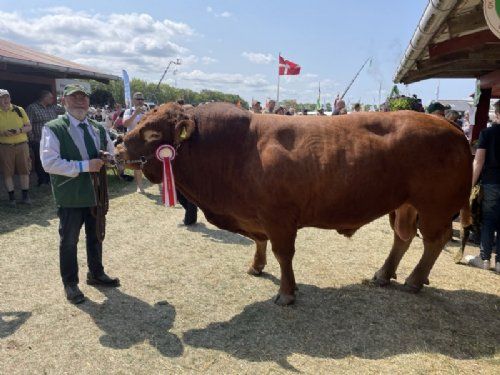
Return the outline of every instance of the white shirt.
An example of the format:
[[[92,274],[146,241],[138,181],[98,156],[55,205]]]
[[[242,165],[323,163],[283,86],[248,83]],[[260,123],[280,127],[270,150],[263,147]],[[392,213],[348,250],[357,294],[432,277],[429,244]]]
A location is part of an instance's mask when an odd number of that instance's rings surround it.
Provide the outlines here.
[[[125,110],[123,117],[123,122],[124,122],[132,117],[134,112],[135,112],[135,107],[131,107],[131,108]],[[142,114],[138,114],[133,121],[132,125],[128,127],[127,128],[128,131],[130,131],[134,129],[144,114],[143,112]]]
[[[84,145],[84,130],[78,126],[81,122],[68,113],[67,115],[70,121],[70,135],[82,155],[83,161],[77,161],[62,159],[60,153],[60,144],[56,135],[46,125],[42,129],[42,133],[40,145],[40,157],[42,165],[45,171],[50,174],[62,175],[69,177],[75,177],[82,172],[89,172],[89,158]],[[93,127],[89,125],[87,118],[82,122],[88,125],[89,132],[93,139],[97,149],[99,149],[100,140]],[[106,151],[114,156],[114,146],[106,131],[107,147]],[[81,172],[80,169],[80,162],[81,164]]]

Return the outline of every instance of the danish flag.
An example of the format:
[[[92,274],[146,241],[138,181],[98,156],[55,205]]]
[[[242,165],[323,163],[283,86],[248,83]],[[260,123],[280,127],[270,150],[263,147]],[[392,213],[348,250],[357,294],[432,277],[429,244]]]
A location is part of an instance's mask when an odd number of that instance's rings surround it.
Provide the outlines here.
[[[301,67],[297,64],[288,60],[286,60],[281,56],[279,56],[279,75],[296,75],[300,74],[300,71]]]

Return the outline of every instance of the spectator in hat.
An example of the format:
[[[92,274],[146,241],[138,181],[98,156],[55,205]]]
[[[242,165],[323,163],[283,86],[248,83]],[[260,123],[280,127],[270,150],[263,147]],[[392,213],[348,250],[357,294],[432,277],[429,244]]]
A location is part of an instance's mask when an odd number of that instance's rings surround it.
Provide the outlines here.
[[[40,146],[41,152],[41,161],[44,168],[51,176],[52,191],[58,208],[60,242],[59,243],[60,272],[67,300],[71,303],[76,304],[84,302],[85,298],[78,286],[79,280],[78,274],[77,247],[81,228],[84,223],[85,227],[88,272],[86,284],[113,287],[119,286],[119,280],[108,276],[104,271],[102,260],[102,244],[97,235],[97,221],[92,209],[97,203],[90,172],[99,172],[104,163],[99,156],[99,151],[105,151],[114,156],[114,147],[104,127],[96,121],[90,119],[88,115],[89,103],[89,93],[82,85],[72,84],[64,87],[62,102],[68,113],[49,122],[43,127]]]
[[[33,153],[34,161],[34,166],[38,179],[38,186],[50,183],[49,175],[43,168],[40,159],[40,144],[42,129],[45,123],[57,118],[59,114],[64,114],[64,108],[57,106],[54,102],[54,97],[51,91],[43,90],[38,94],[38,99],[27,107],[27,114],[30,120],[32,127],[32,131],[28,133],[29,143]]]
[[[123,126],[129,131],[133,130],[141,119],[147,110],[147,106],[145,104],[145,100],[143,94],[140,92],[135,92],[133,95],[132,102],[133,106],[125,111],[123,117]],[[136,189],[137,193],[145,193],[143,185],[142,170],[134,170],[134,178],[136,182]]]
[[[427,111],[427,113],[435,115],[444,117],[445,115],[445,109],[444,105],[439,102],[433,102],[428,106]]]
[[[13,176],[17,173],[19,175],[22,194],[22,199],[21,203],[27,204],[31,204],[29,193],[29,177],[31,165],[29,150],[27,133],[32,129],[29,119],[23,108],[12,104],[9,91],[0,88],[0,169],[3,173],[5,185],[7,189],[9,197],[9,204],[12,208],[16,206]]]

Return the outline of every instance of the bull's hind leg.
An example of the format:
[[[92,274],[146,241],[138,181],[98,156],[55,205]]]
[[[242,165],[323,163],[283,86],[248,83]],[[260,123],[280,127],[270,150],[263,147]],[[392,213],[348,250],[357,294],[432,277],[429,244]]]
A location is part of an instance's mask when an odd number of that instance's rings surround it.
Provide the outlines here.
[[[391,227],[394,231],[394,236],[392,248],[389,255],[383,265],[375,274],[373,278],[373,282],[380,286],[387,286],[390,282],[391,279],[396,279],[396,270],[402,258],[408,249],[417,231],[416,216],[417,216],[416,211],[411,205],[404,205],[397,210],[390,213],[389,217]]]
[[[452,229],[451,214],[449,219],[444,218],[437,219],[431,215],[426,216],[422,214],[420,218],[419,226],[423,236],[424,250],[422,257],[410,275],[406,280],[405,285],[411,292],[417,292],[422,289],[423,285],[428,285],[429,281],[428,276],[434,264],[445,245],[451,238],[452,234]]]
[[[259,241],[255,240],[256,245],[256,249],[253,261],[247,272],[251,275],[257,276],[261,275],[264,268],[267,263],[266,256],[267,240],[263,241]]]
[[[275,303],[282,306],[293,304],[295,300],[295,296],[296,284],[292,264],[293,257],[295,252],[295,242],[297,231],[295,227],[286,228],[285,224],[281,223],[278,225],[274,226],[268,230],[268,235],[271,242],[273,252],[280,266],[281,274],[280,287],[279,292],[275,300]]]

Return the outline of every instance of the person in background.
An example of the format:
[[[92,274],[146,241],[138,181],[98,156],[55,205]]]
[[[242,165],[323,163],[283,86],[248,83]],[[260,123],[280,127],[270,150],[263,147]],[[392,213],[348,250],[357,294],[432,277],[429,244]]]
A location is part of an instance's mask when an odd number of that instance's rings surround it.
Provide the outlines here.
[[[134,92],[132,100],[133,106],[125,111],[123,117],[123,126],[129,131],[133,130],[136,126],[147,110],[147,108],[145,105],[145,100],[143,94],[140,92]],[[143,194],[145,193],[143,185],[142,170],[134,170],[134,178],[136,182],[136,192]]]
[[[347,110],[345,110],[345,113],[341,113],[342,110],[345,109],[346,104],[345,104],[344,100],[340,99],[337,95],[337,97],[334,103],[334,109],[332,113],[332,117],[334,115],[346,114],[347,112]]]
[[[253,101],[252,104],[252,106],[250,110],[251,112],[260,114],[261,112],[262,114],[262,109],[260,101]]]
[[[113,125],[113,129],[115,129],[118,133],[122,133],[122,134],[126,132],[126,128],[123,125],[123,118],[125,110],[123,109],[121,104],[117,103],[115,105],[115,109],[113,113],[111,118]]]
[[[359,103],[355,103],[353,107],[353,111],[356,112],[361,112],[361,104]]]
[[[267,108],[262,112],[266,114],[271,114],[275,113],[275,108],[276,104],[275,100],[269,100],[268,104],[267,102]]]
[[[495,234],[496,231],[496,248],[495,271],[500,274],[500,100],[494,104],[495,112],[495,118],[491,127],[481,131],[473,164],[473,176],[472,183],[473,187],[481,178],[481,185],[483,190],[482,211],[482,221],[480,243],[480,257],[467,258],[468,264],[484,269],[489,269],[491,265],[491,258]]]
[[[285,108],[281,106],[279,106],[275,111],[274,113],[278,115],[285,115]]]
[[[469,120],[469,113],[467,110],[464,114],[462,121],[462,130],[467,138],[470,141],[471,131],[472,128]]]
[[[9,198],[9,206],[16,207],[14,187],[14,182],[13,178],[16,172],[19,175],[22,192],[22,199],[21,203],[27,204],[31,204],[29,193],[29,178],[31,163],[30,159],[27,133],[32,129],[29,119],[23,108],[12,104],[9,91],[0,88],[0,170],[2,171]]]
[[[439,102],[433,102],[428,106],[427,111],[428,114],[432,114],[438,116],[444,117],[445,115],[445,107]]]
[[[449,110],[445,111],[445,118],[452,123],[459,129],[462,130],[462,128],[460,124],[459,123],[460,115],[457,111],[453,110]]]
[[[49,175],[43,168],[40,159],[40,144],[42,129],[45,123],[55,119],[60,115],[64,113],[64,108],[57,106],[54,102],[54,96],[49,90],[43,90],[39,93],[38,100],[28,106],[26,111],[32,126],[32,131],[28,133],[29,142],[34,158],[34,166],[38,181],[37,180],[38,186],[50,183]]]
[[[102,260],[102,244],[97,237],[97,220],[92,211],[92,207],[96,206],[96,197],[90,173],[99,172],[104,163],[99,153],[105,151],[114,156],[114,146],[103,126],[88,117],[89,101],[89,94],[83,86],[77,84],[65,85],[62,102],[66,109],[67,114],[49,122],[43,127],[40,147],[41,161],[44,168],[51,176],[52,191],[58,208],[60,242],[59,243],[60,272],[67,300],[75,305],[84,302],[85,298],[78,286],[79,280],[78,274],[77,245],[81,228],[84,223],[85,227],[88,272],[87,277],[87,284],[114,287],[120,286],[119,280],[108,276],[104,271]]]

